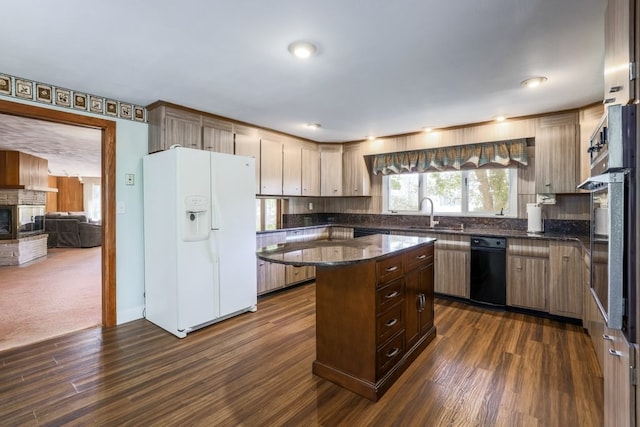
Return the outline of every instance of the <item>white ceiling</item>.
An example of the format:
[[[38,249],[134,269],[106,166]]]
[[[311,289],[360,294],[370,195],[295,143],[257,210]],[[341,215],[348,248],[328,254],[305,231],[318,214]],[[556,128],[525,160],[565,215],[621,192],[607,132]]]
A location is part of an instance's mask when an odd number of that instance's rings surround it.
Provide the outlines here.
[[[359,140],[368,135],[389,135],[490,120],[499,115],[520,116],[580,107],[603,99],[604,15],[606,0],[365,0],[226,0],[122,0],[100,1],[72,0],[25,0],[2,3],[4,19],[0,28],[0,72],[141,105],[163,100],[323,142]],[[305,61],[290,56],[287,45],[300,38],[318,43],[319,55]],[[536,90],[521,88],[520,81],[538,75],[549,77],[548,82]],[[314,131],[304,128],[306,122],[322,123],[322,128]]]

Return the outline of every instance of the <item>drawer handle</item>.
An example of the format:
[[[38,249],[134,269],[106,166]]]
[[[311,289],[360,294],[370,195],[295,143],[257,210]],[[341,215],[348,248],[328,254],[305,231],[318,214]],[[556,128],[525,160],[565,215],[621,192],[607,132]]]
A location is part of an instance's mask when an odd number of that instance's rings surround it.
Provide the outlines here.
[[[392,358],[396,356],[400,351],[400,349],[398,348],[394,348],[385,354],[387,358]]]
[[[415,257],[419,260],[422,260],[426,258],[427,256],[426,254],[422,254],[422,255]]]
[[[602,337],[604,340],[609,341],[614,341],[614,339],[611,335],[603,334]]]
[[[398,296],[399,294],[399,292],[398,291],[394,291],[390,293],[386,295],[385,294],[385,298],[390,299],[392,299]]]
[[[523,268],[521,266],[517,266],[519,267],[516,267],[517,272],[518,271],[522,271]]]
[[[395,324],[399,321],[395,318],[389,320],[384,324],[388,327],[391,327],[395,325]]]
[[[389,267],[384,270],[387,272],[392,272],[397,270],[398,268],[398,266],[391,266],[393,267]]]
[[[617,351],[613,349],[609,349],[608,352],[610,355],[618,357],[622,357],[623,356],[622,352]]]

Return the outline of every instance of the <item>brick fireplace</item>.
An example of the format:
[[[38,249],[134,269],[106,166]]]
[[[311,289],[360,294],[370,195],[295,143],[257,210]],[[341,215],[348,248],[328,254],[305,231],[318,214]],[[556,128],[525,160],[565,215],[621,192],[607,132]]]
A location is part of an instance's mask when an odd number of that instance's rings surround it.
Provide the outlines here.
[[[44,232],[44,216],[46,195],[45,191],[21,189],[0,189],[0,266],[19,265],[47,255],[47,236]]]

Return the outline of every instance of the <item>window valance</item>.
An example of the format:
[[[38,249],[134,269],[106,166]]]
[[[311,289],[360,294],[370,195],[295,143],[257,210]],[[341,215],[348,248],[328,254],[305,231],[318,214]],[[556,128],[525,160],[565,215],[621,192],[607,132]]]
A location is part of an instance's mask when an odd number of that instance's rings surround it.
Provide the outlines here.
[[[525,139],[437,148],[374,155],[366,156],[371,158],[372,170],[374,175],[380,174],[384,175],[433,171],[456,170],[471,168],[477,168],[489,164],[506,167],[515,162],[527,166],[527,143]]]

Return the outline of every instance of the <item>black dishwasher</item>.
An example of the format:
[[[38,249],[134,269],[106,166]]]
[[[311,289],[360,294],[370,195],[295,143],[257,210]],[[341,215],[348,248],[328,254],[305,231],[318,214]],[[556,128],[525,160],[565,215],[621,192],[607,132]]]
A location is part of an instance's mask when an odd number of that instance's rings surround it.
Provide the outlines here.
[[[470,288],[470,300],[484,304],[504,307],[506,303],[506,238],[471,236]]]

